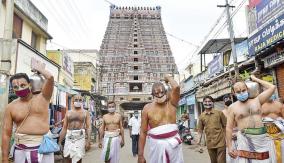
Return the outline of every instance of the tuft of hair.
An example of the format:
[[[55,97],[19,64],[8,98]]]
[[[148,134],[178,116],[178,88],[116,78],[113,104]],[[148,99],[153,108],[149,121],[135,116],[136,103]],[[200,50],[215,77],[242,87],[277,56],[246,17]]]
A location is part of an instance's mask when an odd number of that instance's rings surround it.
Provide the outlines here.
[[[116,105],[115,104],[115,102],[113,101],[108,101],[107,105],[112,104]]]
[[[29,84],[30,82],[30,80],[27,74],[25,73],[18,73],[14,74],[14,75],[10,77],[10,82],[11,84],[13,80],[17,79],[21,79],[21,78],[25,79]]]
[[[152,87],[152,94],[154,91],[154,89],[161,86],[163,90],[164,91],[165,91],[165,87],[164,87],[163,83],[159,82],[157,82],[153,84]]]
[[[205,100],[206,99],[210,99],[213,103],[214,101],[214,99],[210,96],[208,95],[204,97],[203,100],[204,102]]]

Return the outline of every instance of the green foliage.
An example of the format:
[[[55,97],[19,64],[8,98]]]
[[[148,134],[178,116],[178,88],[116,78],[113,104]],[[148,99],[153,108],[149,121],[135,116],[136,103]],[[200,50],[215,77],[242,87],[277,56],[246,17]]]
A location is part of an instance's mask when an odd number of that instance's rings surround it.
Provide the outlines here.
[[[244,81],[250,78],[250,73],[245,70],[244,73],[240,74],[241,79]]]

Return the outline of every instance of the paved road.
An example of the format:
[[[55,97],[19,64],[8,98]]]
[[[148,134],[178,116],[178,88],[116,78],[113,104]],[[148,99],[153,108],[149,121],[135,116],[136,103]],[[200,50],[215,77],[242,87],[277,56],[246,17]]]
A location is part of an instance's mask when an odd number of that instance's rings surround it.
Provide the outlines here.
[[[194,145],[185,145],[184,143],[183,148],[184,159],[185,163],[209,163],[209,157],[207,152],[205,148],[204,149],[204,153],[201,154],[195,150],[197,150],[197,147]],[[128,130],[126,130],[126,142],[125,146],[121,149],[121,151],[120,155],[121,159],[120,163],[136,163],[137,161],[137,156],[136,158],[132,156],[131,149],[131,140],[129,136]],[[100,160],[100,157],[101,149],[99,149],[97,144],[94,144],[89,152],[87,152],[85,157],[83,160],[84,163],[102,163],[104,162]]]

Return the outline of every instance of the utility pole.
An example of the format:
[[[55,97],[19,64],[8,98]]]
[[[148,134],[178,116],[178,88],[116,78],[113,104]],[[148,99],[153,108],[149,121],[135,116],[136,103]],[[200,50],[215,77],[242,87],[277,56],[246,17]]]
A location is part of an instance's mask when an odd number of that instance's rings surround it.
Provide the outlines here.
[[[226,8],[227,20],[228,26],[228,30],[230,37],[232,52],[233,59],[234,63],[235,77],[235,79],[238,79],[239,77],[239,70],[237,60],[235,44],[234,36],[234,32],[233,25],[230,13],[230,8],[234,8],[236,6],[230,6],[228,2],[228,0],[225,0],[226,5],[217,5],[217,7],[224,7]]]
[[[6,0],[6,13],[5,17],[4,34],[4,38],[0,40],[0,55],[1,59],[0,68],[0,115],[0,123],[1,121],[0,128],[0,135],[2,135],[2,126],[4,110],[6,106],[8,103],[9,83],[9,77],[11,66],[11,57],[12,39],[13,25],[14,5],[14,0]],[[2,151],[0,150],[1,155],[0,156],[1,158],[2,156]],[[0,140],[0,144],[2,144],[1,139]]]

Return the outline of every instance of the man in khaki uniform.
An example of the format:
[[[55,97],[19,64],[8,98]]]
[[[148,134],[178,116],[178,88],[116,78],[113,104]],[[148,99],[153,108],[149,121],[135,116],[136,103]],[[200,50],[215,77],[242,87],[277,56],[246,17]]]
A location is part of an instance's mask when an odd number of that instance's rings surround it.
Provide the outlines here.
[[[205,109],[205,110],[201,115],[199,119],[198,128],[198,144],[200,144],[203,131],[204,130],[205,130],[206,140],[207,147],[211,162],[212,163],[225,163],[226,161],[226,151],[225,134],[226,122],[226,118],[222,111],[217,110],[213,108],[213,98],[210,96],[205,96],[203,99],[203,105]]]

